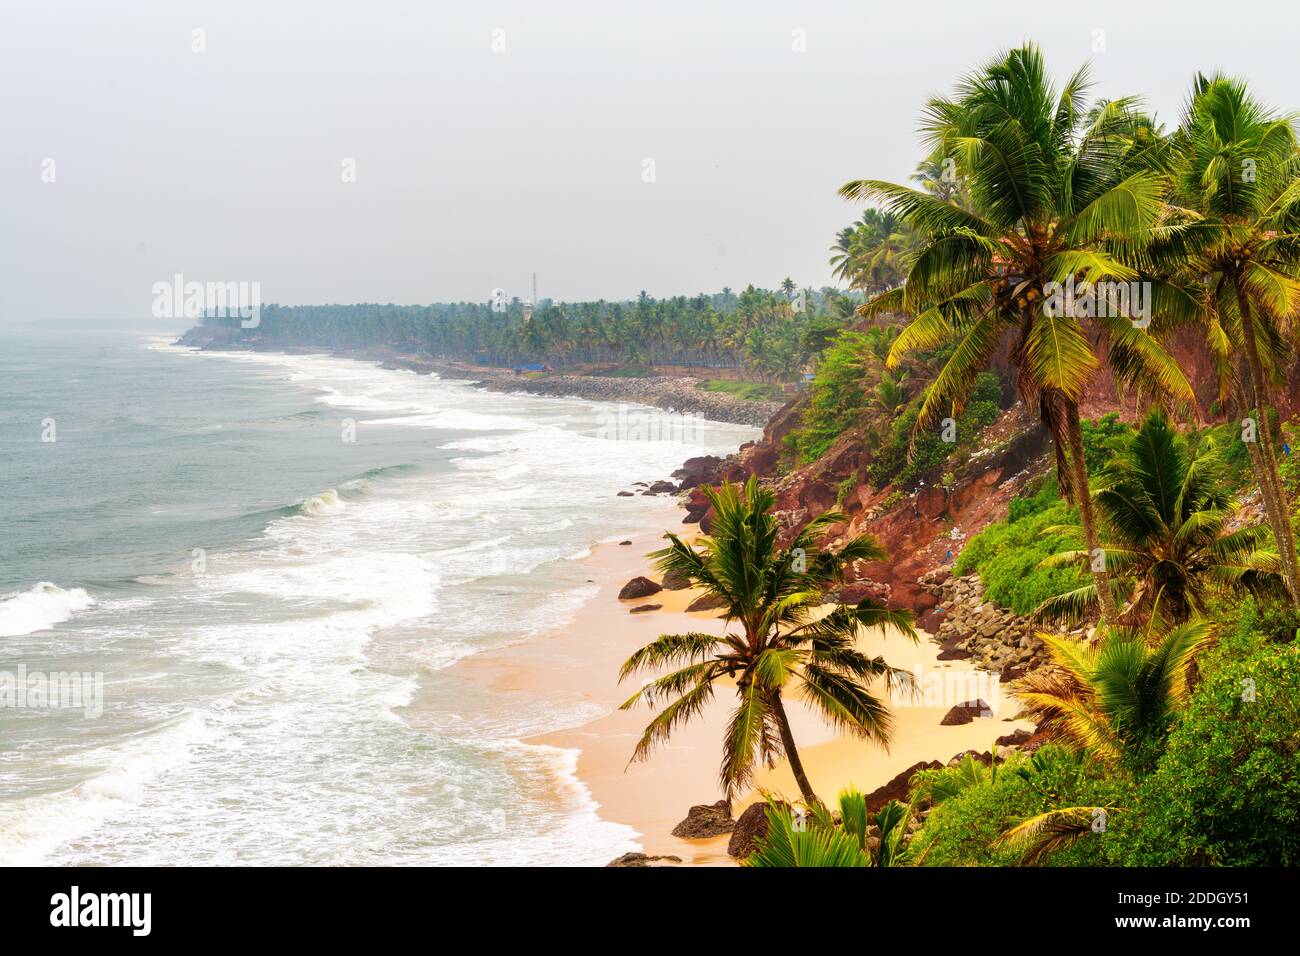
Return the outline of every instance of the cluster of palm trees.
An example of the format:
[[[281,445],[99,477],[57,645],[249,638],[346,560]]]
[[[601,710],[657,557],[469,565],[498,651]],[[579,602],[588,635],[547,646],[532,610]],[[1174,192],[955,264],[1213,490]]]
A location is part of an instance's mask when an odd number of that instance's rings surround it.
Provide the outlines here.
[[[917,426],[920,430],[961,409],[979,373],[999,358],[1013,365],[1019,392],[1037,411],[1054,439],[1061,488],[1079,509],[1086,552],[1102,618],[1113,627],[1121,623],[1106,549],[1102,548],[1083,450],[1079,404],[1103,361],[1119,384],[1169,408],[1197,416],[1192,386],[1161,340],[1176,329],[1198,329],[1217,365],[1221,401],[1236,407],[1291,601],[1300,596],[1295,543],[1277,461],[1272,400],[1286,370],[1293,314],[1300,303],[1300,160],[1293,121],[1261,106],[1242,81],[1222,76],[1196,78],[1179,128],[1166,134],[1128,98],[1089,103],[1086,66],[1055,92],[1038,48],[1030,44],[1001,56],[963,81],[956,97],[933,99],[925,110],[924,130],[934,155],[953,162],[963,187],[959,197],[941,198],[927,191],[876,180],[850,181],[840,192],[850,199],[874,199],[917,236],[905,280],[862,306],[864,315],[906,314],[912,317],[892,346],[890,366],[910,352],[949,342],[952,352],[928,388]],[[1047,307],[1052,289],[1077,283],[1080,289],[1103,290],[1105,283],[1142,283],[1154,305],[1149,321],[1108,308]]]
[[[522,300],[418,306],[387,305],[265,306],[256,329],[240,329],[237,318],[209,318],[207,323],[228,326],[235,334],[289,344],[340,349],[385,346],[405,353],[438,355],[502,366],[541,361],[556,367],[597,363],[627,366],[681,365],[740,369],[767,382],[791,382],[836,333],[852,322],[861,297],[832,289],[800,288],[788,277],[774,290],[749,287],[737,293],[728,288],[717,294],[658,299],[643,293],[630,302],[556,302],[544,300],[526,316]]]
[[[1043,617],[1101,617],[1093,641],[1046,636],[1056,666],[1035,671],[1018,688],[1025,713],[1096,759],[1138,772],[1150,769],[1187,691],[1192,659],[1210,638],[1206,601],[1213,591],[1252,591],[1297,605],[1299,576],[1289,501],[1278,472],[1273,405],[1290,360],[1294,313],[1300,306],[1300,152],[1292,119],[1266,109],[1235,78],[1197,76],[1178,129],[1165,133],[1128,98],[1089,103],[1087,67],[1054,90],[1037,47],[1027,45],[999,57],[963,81],[955,97],[931,100],[923,123],[932,155],[916,177],[921,189],[872,179],[847,183],[841,195],[880,202],[839,237],[832,262],[838,276],[871,295],[860,315],[910,317],[889,346],[887,365],[896,369],[909,354],[946,346],[920,407],[918,431],[961,412],[981,373],[996,363],[1012,367],[1018,392],[1040,415],[1054,442],[1059,486],[1079,510],[1081,547],[1049,560],[1086,566],[1091,582],[1040,607]],[[785,756],[814,822],[810,829],[779,803],[769,806],[769,834],[752,861],[756,865],[872,865],[884,846],[895,863],[906,860],[897,804],[876,821],[883,839],[868,847],[866,815],[856,794],[842,794],[838,821],[825,810],[800,763],[783,702],[797,692],[836,726],[878,743],[889,740],[889,712],[869,689],[874,679],[903,680],[892,667],[855,649],[862,627],[887,625],[915,638],[910,617],[867,600],[820,617],[813,611],[854,559],[881,560],[885,551],[867,535],[821,551],[817,539],[844,515],[824,513],[782,548],[771,493],[753,481],[707,491],[718,519],[694,547],[676,538],[658,556],[660,569],[689,578],[723,600],[728,633],[665,635],[630,657],[620,676],[671,666],[625,703],[663,705],[634,750],[637,760],[706,708],[720,684],[734,690],[738,701],[725,731],[720,779],[729,796],[751,783],[756,766]],[[1198,332],[1218,374],[1219,405],[1235,409],[1271,531],[1235,526],[1214,448],[1198,433],[1179,437],[1169,415],[1200,416],[1192,386],[1163,341],[1180,329]],[[1144,424],[1095,476],[1088,473],[1079,408],[1102,366],[1154,409]],[[1004,838],[1031,843],[1031,858],[1079,836],[1100,807],[1063,807],[1022,822]],[[1099,306],[1106,283],[1142,283],[1150,315]],[[1048,302],[1065,285],[1093,294],[1090,307]],[[906,383],[892,378],[874,392],[887,405]]]

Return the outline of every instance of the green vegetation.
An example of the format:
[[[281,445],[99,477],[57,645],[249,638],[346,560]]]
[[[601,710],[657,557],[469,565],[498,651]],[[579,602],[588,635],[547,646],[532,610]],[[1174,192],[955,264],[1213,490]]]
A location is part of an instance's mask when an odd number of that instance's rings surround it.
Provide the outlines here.
[[[685,577],[726,602],[725,620],[741,629],[719,637],[704,633],[664,635],[637,651],[623,664],[619,679],[673,665],[677,669],[646,682],[623,706],[624,710],[642,702],[662,709],[647,727],[633,753],[633,760],[644,759],[682,723],[698,715],[713,697],[717,683],[734,680],[738,701],[724,736],[720,781],[728,797],[751,782],[755,766],[784,754],[809,807],[819,802],[802,768],[784,706],[785,696],[798,690],[833,726],[862,738],[888,744],[892,731],[892,717],[869,685],[877,678],[896,679],[895,671],[880,657],[869,658],[855,649],[860,628],[887,625],[916,641],[911,612],[891,611],[872,601],[840,606],[824,618],[814,615],[824,592],[843,580],[844,567],[856,560],[884,560],[887,554],[871,536],[857,536],[835,552],[818,549],[816,540],[827,527],[845,520],[839,512],[827,512],[810,522],[785,549],[778,546],[779,526],[772,514],[773,493],[752,479],[742,488],[731,483],[704,491],[716,513],[710,533],[694,546],[669,533],[670,546],[655,553],[660,571]]]
[[[237,317],[205,318],[205,324],[227,327],[237,338],[335,349],[387,347],[402,353],[434,355],[501,366],[542,361],[556,368],[580,364],[618,363],[629,368],[665,365],[742,369],[769,382],[793,382],[830,339],[851,321],[858,298],[830,289],[797,289],[789,281],[776,291],[748,287],[738,295],[726,288],[719,294],[656,299],[644,293],[631,302],[557,302],[542,299],[528,319],[521,300],[448,303],[420,306],[377,305],[263,306],[259,327],[242,330]]]
[[[707,391],[728,394],[747,400],[767,400],[778,401],[782,400],[783,396],[780,386],[772,383],[765,383],[718,379],[711,379],[700,383],[699,387]]]

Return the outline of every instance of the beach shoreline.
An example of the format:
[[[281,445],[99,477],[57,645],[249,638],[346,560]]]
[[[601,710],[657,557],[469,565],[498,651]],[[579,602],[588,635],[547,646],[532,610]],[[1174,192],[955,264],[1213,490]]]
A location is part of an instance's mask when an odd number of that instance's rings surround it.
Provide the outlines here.
[[[514,369],[480,365],[401,352],[388,348],[336,349],[257,340],[242,342],[214,338],[210,329],[200,326],[181,335],[174,344],[203,351],[270,352],[293,354],[318,354],[375,363],[378,367],[462,381],[493,391],[640,404],[723,423],[763,427],[784,405],[779,401],[745,398],[729,393],[708,391],[698,386],[705,380],[699,376],[620,376],[559,373],[517,374]]]
[[[724,624],[715,611],[687,613],[684,608],[701,593],[696,588],[659,592],[647,598],[620,601],[617,596],[622,585],[637,575],[655,576],[645,553],[663,545],[658,535],[645,533],[628,537],[632,544],[596,543],[583,560],[598,591],[565,624],[518,645],[465,659],[457,665],[469,676],[507,690],[553,695],[559,691],[600,707],[601,715],[578,726],[529,737],[523,742],[577,751],[576,775],[596,803],[600,818],[632,827],[646,855],[679,857],[683,864],[718,866],[737,865],[727,853],[728,835],[701,840],[677,838],[670,833],[693,805],[714,803],[724,797],[718,779],[721,737],[732,702],[724,687],[700,717],[676,730],[671,741],[643,762],[629,763],[634,745],[654,713],[643,706],[623,712],[617,706],[636,691],[637,678],[618,684],[618,666],[635,650],[661,634],[688,631],[722,632]],[[873,743],[840,737],[798,700],[789,706],[793,731],[811,781],[823,799],[832,800],[840,790],[851,785],[868,794],[920,761],[946,761],[966,751],[988,752],[996,738],[1034,725],[1009,719],[1014,709],[1004,697],[992,717],[978,717],[965,724],[943,726],[940,722],[967,687],[986,687],[997,675],[974,671],[966,662],[937,660],[942,648],[923,631],[915,644],[899,634],[864,634],[859,647],[934,683],[934,674],[958,687],[942,699],[921,698],[894,706],[895,735],[888,753]],[[732,801],[733,818],[767,792],[798,800],[798,790],[786,764],[758,772],[754,790]],[[665,527],[681,511],[665,502]],[[646,604],[663,605],[655,610],[632,614],[631,608]]]

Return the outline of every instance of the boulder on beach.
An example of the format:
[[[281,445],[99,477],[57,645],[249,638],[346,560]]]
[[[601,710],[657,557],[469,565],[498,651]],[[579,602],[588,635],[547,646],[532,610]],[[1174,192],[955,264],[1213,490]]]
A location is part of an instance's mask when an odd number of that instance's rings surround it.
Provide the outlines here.
[[[653,493],[671,493],[676,491],[676,487],[671,481],[657,480],[649,485],[648,490]]]
[[[633,542],[630,540],[624,540],[619,542],[619,546],[630,546]]]
[[[649,612],[660,609],[664,606],[661,604],[644,604],[631,608],[629,612],[633,614]]]
[[[991,707],[981,699],[956,704],[950,709],[940,722],[940,726],[947,726],[967,724],[977,717],[993,717]]]
[[[628,852],[607,864],[606,867],[648,867],[680,864],[682,861],[680,857],[673,855],[649,855],[638,852]]]
[[[903,771],[886,783],[865,796],[869,812],[875,814],[891,800],[897,800],[904,803],[908,802],[908,791],[911,777],[920,770],[933,769],[941,769],[944,765],[939,761],[920,761]]]
[[[686,817],[674,827],[671,833],[675,837],[687,839],[701,839],[715,837],[732,831],[735,825],[735,821],[731,817],[729,800],[721,800],[711,805],[696,805],[691,807]]]
[[[742,858],[749,856],[755,849],[755,841],[767,834],[766,802],[760,801],[747,808],[736,820],[727,849],[728,854],[733,857]],[[787,806],[778,801],[777,806]]]
[[[617,492],[617,496],[624,497],[630,497],[635,495],[632,492],[624,490],[620,490],[622,491]]]
[[[727,606],[727,600],[723,596],[709,593],[701,596],[688,605],[686,609],[687,612],[692,612],[712,610]]]
[[[644,576],[637,576],[628,581],[619,592],[618,599],[623,600],[645,597],[654,594],[664,589],[658,583]]]
[[[691,586],[692,582],[690,576],[684,572],[674,571],[666,572],[662,579],[662,584],[663,588],[674,591],[684,589]]]
[[[1017,747],[1027,742],[1032,736],[1031,732],[1027,730],[1021,729],[997,738],[994,742],[999,746],[1008,747],[1013,746]]]
[[[718,479],[719,473],[725,463],[724,459],[711,455],[692,457],[686,460],[681,467],[672,473],[672,477],[680,479],[680,490],[688,490],[703,484],[715,484]]]

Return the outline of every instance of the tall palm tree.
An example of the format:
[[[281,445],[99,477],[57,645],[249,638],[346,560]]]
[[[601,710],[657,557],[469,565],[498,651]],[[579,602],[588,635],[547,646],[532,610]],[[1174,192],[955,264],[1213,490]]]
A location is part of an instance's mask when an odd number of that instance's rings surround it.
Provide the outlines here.
[[[1113,573],[1116,590],[1130,602],[1121,618],[1133,623],[1144,623],[1158,610],[1171,624],[1209,613],[1205,602],[1211,593],[1246,588],[1258,594],[1285,593],[1278,554],[1264,549],[1261,528],[1247,526],[1231,532],[1226,527],[1234,511],[1217,452],[1204,441],[1179,438],[1162,413],[1154,410],[1128,443],[1096,477],[1093,494],[1108,569]],[[1036,611],[1035,616],[1076,621],[1097,606],[1096,582],[1046,600]],[[1089,552],[1072,549],[1044,559],[1042,567],[1089,564]],[[1062,527],[1044,529],[1047,534],[1070,534],[1077,529]]]
[[[785,698],[796,690],[833,725],[852,734],[888,746],[893,724],[886,705],[872,693],[870,682],[883,677],[888,684],[908,680],[908,675],[856,650],[855,640],[861,629],[885,625],[917,640],[910,611],[892,611],[868,599],[857,605],[839,605],[826,616],[816,616],[825,592],[843,581],[843,570],[855,561],[885,560],[887,554],[870,535],[854,538],[835,551],[818,549],[816,538],[830,526],[847,520],[843,514],[829,511],[812,520],[785,548],[778,546],[780,527],[772,512],[774,495],[751,478],[742,489],[731,482],[704,491],[715,513],[710,533],[694,546],[669,533],[670,546],[654,554],[660,571],[686,576],[725,603],[726,633],[720,637],[705,633],[664,635],[634,653],[621,667],[620,681],[638,672],[676,666],[671,673],[649,680],[622,706],[625,710],[641,702],[664,707],[645,729],[631,759],[644,759],[681,724],[702,712],[720,683],[733,683],[738,700],[724,736],[720,780],[728,798],[749,784],[758,761],[771,766],[781,754],[788,760],[805,802],[812,806],[818,800],[800,761],[785,709]]]
[[[1021,703],[1020,718],[1028,719],[1075,744],[1084,747],[1106,762],[1125,762],[1139,770],[1150,769],[1158,755],[1176,712],[1188,699],[1187,669],[1195,656],[1211,639],[1210,625],[1203,619],[1194,619],[1161,631],[1155,627],[1115,629],[1091,645],[1068,637],[1041,634],[1055,665],[1033,670],[1017,681],[1011,692]]]
[[[1290,350],[1286,343],[1300,299],[1300,168],[1294,117],[1277,114],[1252,97],[1244,81],[1222,76],[1197,76],[1169,159],[1174,182],[1171,215],[1143,257],[1155,273],[1196,279],[1201,287],[1186,294],[1169,296],[1164,309],[1174,315],[1190,313],[1206,324],[1216,353],[1225,358],[1238,357],[1236,392],[1243,415],[1255,408],[1257,443],[1248,440],[1248,451],[1279,551],[1291,600],[1300,604],[1300,569],[1285,491],[1279,477],[1270,417],[1276,383]]]
[[[1148,241],[1162,211],[1163,182],[1156,169],[1163,147],[1128,99],[1086,106],[1087,66],[1074,73],[1057,96],[1048,78],[1040,51],[1030,45],[1007,52],[961,83],[956,98],[931,100],[924,125],[932,148],[955,161],[970,190],[972,210],[964,210],[921,191],[875,179],[850,182],[839,191],[849,199],[876,198],[923,238],[904,285],[866,303],[864,313],[905,311],[916,316],[895,342],[888,362],[895,366],[907,352],[955,340],[955,350],[929,387],[916,428],[932,427],[941,415],[959,412],[977,377],[994,357],[1009,350],[1022,398],[1036,408],[1055,441],[1060,486],[1079,507],[1088,551],[1099,548],[1083,451],[1079,401],[1099,363],[1093,347],[1104,350],[1118,378],[1191,402],[1195,396],[1176,362],[1140,324],[1120,314],[1085,315],[1083,308],[1060,308],[1047,293],[1050,283],[1132,281],[1138,276],[1122,255]],[[1103,617],[1112,623],[1118,617],[1104,565],[1093,563]]]

